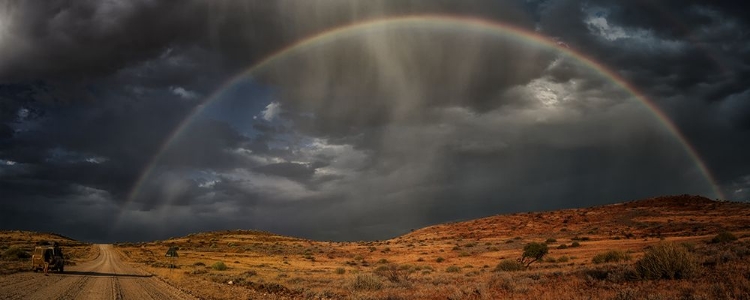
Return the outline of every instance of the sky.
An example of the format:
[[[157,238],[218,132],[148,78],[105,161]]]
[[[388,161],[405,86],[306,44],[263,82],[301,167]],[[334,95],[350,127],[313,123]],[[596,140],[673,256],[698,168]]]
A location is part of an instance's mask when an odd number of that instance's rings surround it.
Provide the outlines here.
[[[46,1],[0,1],[0,228],[54,232],[86,241],[105,242],[155,240],[209,230],[254,229],[310,239],[344,241],[388,239],[428,225],[507,213],[593,206],[664,195],[696,194],[715,199],[750,201],[750,29],[745,2],[696,0],[632,1],[525,0],[521,1],[329,0]]]

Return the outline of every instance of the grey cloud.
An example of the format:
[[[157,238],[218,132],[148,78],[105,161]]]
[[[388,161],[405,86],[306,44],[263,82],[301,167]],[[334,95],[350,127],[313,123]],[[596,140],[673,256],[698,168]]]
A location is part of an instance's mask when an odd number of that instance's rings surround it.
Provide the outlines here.
[[[270,164],[258,167],[254,169],[254,170],[264,174],[279,176],[289,178],[293,178],[299,180],[304,181],[310,178],[315,172],[315,168],[306,164],[292,163],[280,163]]]

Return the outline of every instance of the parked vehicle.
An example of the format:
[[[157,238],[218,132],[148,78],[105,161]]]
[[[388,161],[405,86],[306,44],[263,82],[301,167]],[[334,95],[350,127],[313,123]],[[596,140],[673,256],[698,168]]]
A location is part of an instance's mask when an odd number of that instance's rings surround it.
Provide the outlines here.
[[[35,247],[32,257],[32,269],[34,272],[44,270],[45,258],[49,265],[48,270],[55,270],[61,273],[64,271],[64,266],[65,262],[63,254],[61,248],[56,245],[52,246],[39,246]]]

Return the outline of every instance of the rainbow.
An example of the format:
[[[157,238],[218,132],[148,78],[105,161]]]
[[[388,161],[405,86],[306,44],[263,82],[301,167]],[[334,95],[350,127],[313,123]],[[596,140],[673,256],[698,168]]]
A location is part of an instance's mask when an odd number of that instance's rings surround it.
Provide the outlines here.
[[[715,180],[696,151],[664,113],[638,89],[616,73],[600,63],[580,52],[561,45],[556,41],[529,30],[512,25],[484,19],[443,15],[410,15],[363,21],[334,28],[321,32],[291,44],[275,52],[256,63],[244,71],[237,74],[224,83],[192,110],[188,116],[180,123],[160,147],[134,185],[127,197],[125,206],[132,202],[138,194],[144,183],[151,175],[168,147],[183,134],[196,115],[200,114],[207,105],[219,99],[223,92],[240,80],[256,73],[260,72],[286,57],[302,52],[312,47],[319,46],[349,37],[357,36],[374,30],[414,28],[414,27],[425,28],[478,31],[490,35],[509,37],[536,44],[542,47],[553,49],[573,58],[592,69],[615,84],[626,90],[647,107],[671,134],[677,138],[689,156],[694,162],[715,193],[715,197],[724,198]]]

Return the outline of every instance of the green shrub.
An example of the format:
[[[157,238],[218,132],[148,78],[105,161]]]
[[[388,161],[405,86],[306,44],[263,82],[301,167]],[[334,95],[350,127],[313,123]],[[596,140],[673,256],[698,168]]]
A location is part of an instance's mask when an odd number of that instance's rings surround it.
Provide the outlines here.
[[[197,262],[192,265],[196,266],[205,266],[205,263],[201,262]]]
[[[612,250],[607,252],[598,254],[592,258],[592,262],[595,264],[614,262],[627,261],[631,259],[630,255],[622,251],[616,250]]]
[[[738,239],[735,235],[730,232],[726,231],[723,231],[715,236],[711,241],[711,243],[726,243],[730,242],[735,241]]]
[[[379,290],[383,287],[383,283],[375,276],[367,274],[361,274],[356,277],[352,283],[352,288],[355,290]]]
[[[376,262],[380,264],[384,264],[388,263],[388,260],[384,258],[377,261],[379,262]]]
[[[466,257],[471,255],[468,252],[464,251],[463,251],[457,256],[462,257]]]
[[[652,247],[636,264],[636,271],[643,279],[681,279],[690,278],[696,275],[698,271],[698,265],[694,257],[684,247],[671,243],[661,243]]]
[[[565,244],[561,244],[556,248],[559,249],[566,249],[569,247]]]
[[[567,256],[562,256],[557,259],[558,264],[559,263],[565,263],[569,261],[569,257]]]
[[[553,238],[549,238],[544,242],[547,244],[549,244],[557,242],[557,240]]]
[[[227,269],[227,266],[221,261],[217,261],[211,266],[213,270],[223,271]]]
[[[528,267],[532,263],[543,258],[548,252],[548,247],[545,243],[540,243],[532,242],[524,246],[521,262]]]
[[[340,267],[336,269],[335,272],[337,274],[345,274],[346,270],[343,268]]]
[[[457,273],[461,271],[460,267],[454,265],[452,266],[448,266],[450,267],[446,268],[446,272],[451,273]]]
[[[509,259],[504,259],[506,260],[503,260],[498,264],[494,270],[495,272],[506,271],[519,271],[524,269],[524,265],[518,261]]]
[[[444,261],[445,259],[443,257],[439,257],[436,259],[436,263],[437,262],[439,263]]]
[[[572,242],[570,246],[571,247],[575,248],[576,247],[580,247],[581,245],[580,243],[576,241],[577,242]]]

